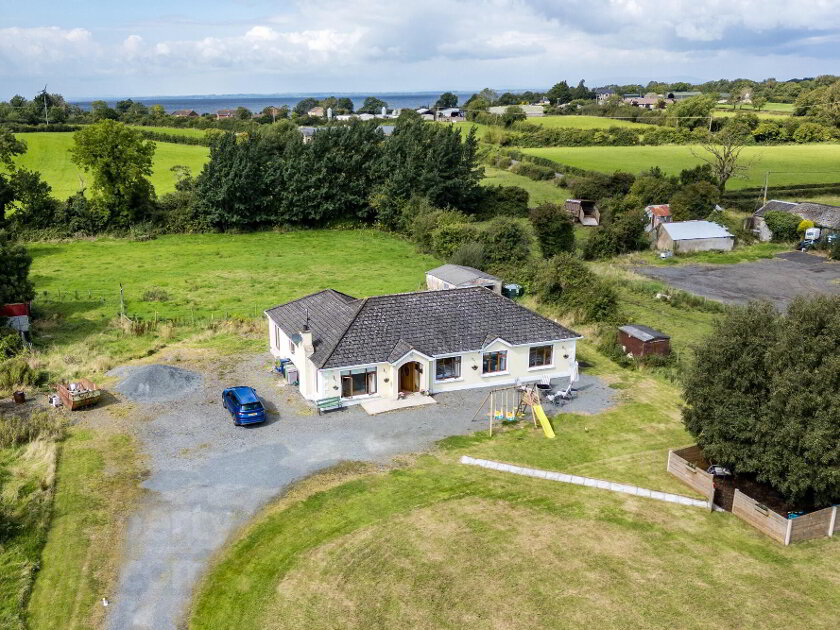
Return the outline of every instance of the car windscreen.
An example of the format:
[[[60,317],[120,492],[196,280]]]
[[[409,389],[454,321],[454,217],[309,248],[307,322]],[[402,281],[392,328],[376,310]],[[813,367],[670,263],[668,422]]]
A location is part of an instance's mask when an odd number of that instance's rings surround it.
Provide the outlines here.
[[[246,403],[241,406],[241,410],[246,411],[251,411],[258,410],[262,409],[262,404],[259,402],[255,402],[251,403]]]

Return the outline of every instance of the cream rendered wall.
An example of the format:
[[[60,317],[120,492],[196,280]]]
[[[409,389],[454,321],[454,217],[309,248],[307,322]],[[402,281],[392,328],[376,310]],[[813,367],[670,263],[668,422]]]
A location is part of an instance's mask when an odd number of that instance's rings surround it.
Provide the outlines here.
[[[443,381],[432,380],[430,389],[431,393],[471,388],[488,387],[509,385],[515,382],[524,383],[538,381],[546,377],[555,378],[570,376],[575,360],[576,340],[557,341],[553,343],[553,363],[551,367],[528,368],[529,351],[532,346],[548,345],[543,343],[538,343],[525,346],[509,346],[498,339],[482,351],[461,354],[461,377],[457,379],[450,379]],[[507,350],[507,368],[505,372],[486,375],[482,373],[482,353]],[[431,375],[434,376],[434,364],[429,369]],[[477,369],[473,369],[474,364]]]
[[[301,344],[296,344],[294,353],[290,349],[288,336],[268,317],[269,329],[270,352],[276,358],[289,358],[297,369],[299,374],[300,392],[306,399],[315,400],[325,396],[318,396],[317,368],[305,355]]]

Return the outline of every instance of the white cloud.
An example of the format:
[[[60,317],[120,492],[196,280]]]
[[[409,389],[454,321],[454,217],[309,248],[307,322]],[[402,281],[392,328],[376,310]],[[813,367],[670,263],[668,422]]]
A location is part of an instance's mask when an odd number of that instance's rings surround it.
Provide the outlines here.
[[[0,29],[0,76],[46,75],[57,71],[70,76],[159,77],[177,85],[177,78],[201,75],[213,83],[226,75],[244,83],[248,77],[264,75],[322,80],[325,87],[338,77],[348,80],[375,77],[385,90],[390,82],[404,90],[410,80],[425,87],[455,80],[466,87],[485,83],[502,86],[547,84],[565,76],[656,77],[691,74],[701,78],[750,72],[765,65],[768,77],[800,66],[799,75],[825,73],[840,56],[840,1],[831,0],[767,0],[758,8],[752,0],[409,0],[302,0],[282,5],[277,16],[263,16],[250,22],[241,4],[228,24],[185,24],[178,30],[163,28],[163,17],[135,27],[113,42],[109,30],[52,27]],[[209,82],[204,89],[214,91],[216,86]]]

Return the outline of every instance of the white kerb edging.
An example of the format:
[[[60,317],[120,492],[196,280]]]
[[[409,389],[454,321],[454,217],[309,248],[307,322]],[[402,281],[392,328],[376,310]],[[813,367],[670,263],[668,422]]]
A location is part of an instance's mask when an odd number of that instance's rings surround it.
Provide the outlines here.
[[[468,456],[461,456],[460,463],[503,472],[584,486],[643,497],[665,502],[708,509],[708,501],[697,499],[676,494],[652,490],[631,485],[563,473],[517,466],[494,461],[475,458]]]

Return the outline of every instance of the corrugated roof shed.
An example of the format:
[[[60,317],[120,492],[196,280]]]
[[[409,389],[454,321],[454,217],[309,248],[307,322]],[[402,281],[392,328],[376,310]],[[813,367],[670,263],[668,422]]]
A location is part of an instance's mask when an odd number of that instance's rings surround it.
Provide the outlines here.
[[[627,324],[618,328],[622,331],[633,337],[643,341],[650,341],[660,339],[670,339],[669,336],[661,332],[646,326],[637,324]]]
[[[671,216],[670,204],[659,204],[657,205],[650,205],[645,208],[645,210],[650,211],[651,214],[655,216]]]
[[[500,278],[474,268],[468,266],[451,264],[445,264],[426,272],[427,274],[444,281],[457,286],[463,283],[490,282],[499,282]]]
[[[713,222],[701,220],[689,221],[665,223],[661,226],[674,241],[685,240],[691,240],[717,238],[734,238],[734,236],[723,227]]]

